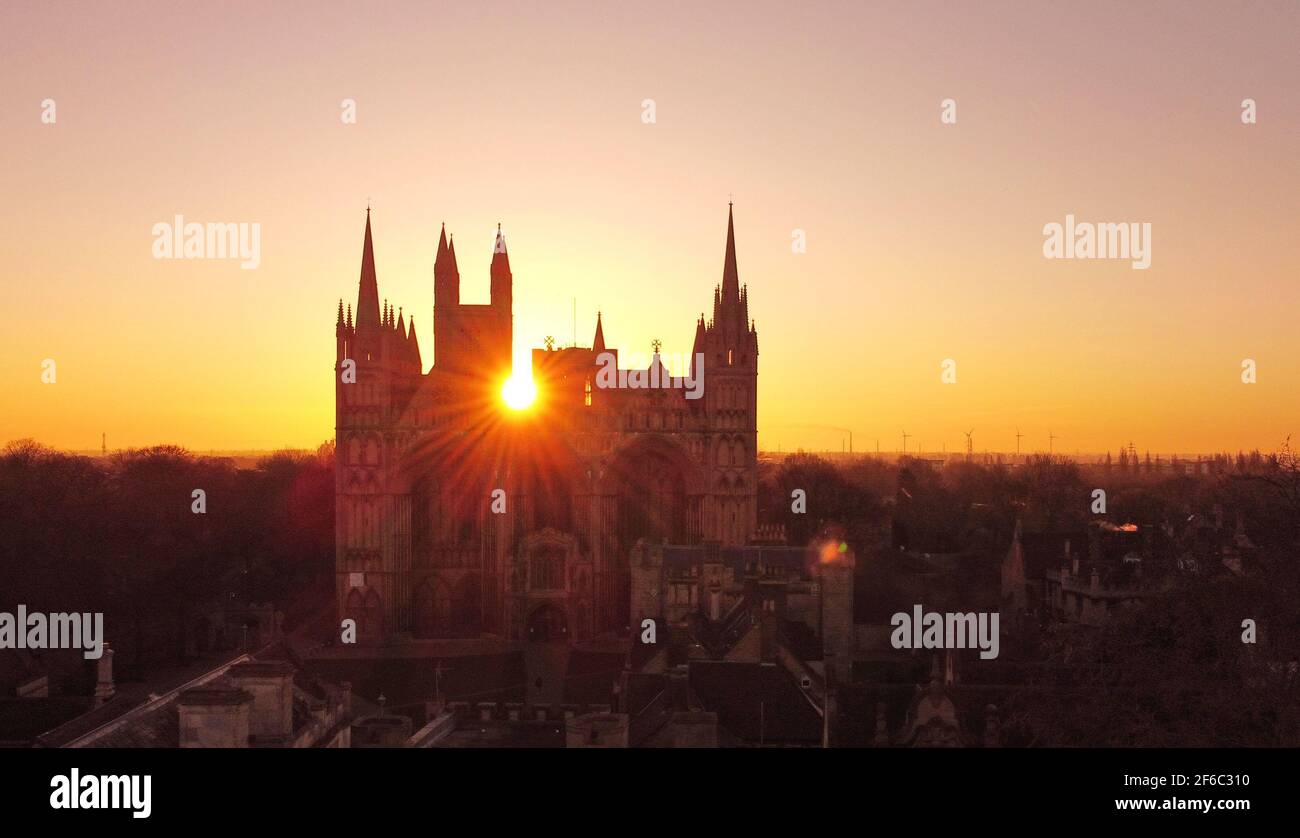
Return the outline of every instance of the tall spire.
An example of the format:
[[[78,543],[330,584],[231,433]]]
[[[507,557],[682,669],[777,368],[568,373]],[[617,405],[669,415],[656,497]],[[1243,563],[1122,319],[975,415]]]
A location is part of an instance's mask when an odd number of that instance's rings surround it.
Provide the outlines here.
[[[601,317],[601,312],[598,311],[597,323],[595,333],[593,340],[593,352],[598,354],[606,350]]]
[[[379,297],[377,287],[369,209],[367,209],[366,225],[365,229],[356,318],[356,326],[361,327],[380,325]]]
[[[448,250],[447,237],[444,221],[441,229],[436,258],[435,265],[441,262]]]
[[[729,201],[727,237],[722,288],[722,300],[724,304],[734,300],[739,301],[739,285],[735,246],[732,205]]]

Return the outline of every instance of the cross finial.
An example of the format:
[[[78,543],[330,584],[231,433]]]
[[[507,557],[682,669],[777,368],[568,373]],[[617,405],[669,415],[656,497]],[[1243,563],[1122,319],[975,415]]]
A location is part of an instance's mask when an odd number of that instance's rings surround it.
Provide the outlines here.
[[[371,210],[371,200],[368,196],[367,201],[367,205],[366,209],[368,215],[369,214]]]
[[[663,343],[658,339],[653,339],[652,342],[652,347],[655,354],[658,354],[661,347]]]
[[[729,193],[729,208],[731,208],[734,202],[734,193]]]

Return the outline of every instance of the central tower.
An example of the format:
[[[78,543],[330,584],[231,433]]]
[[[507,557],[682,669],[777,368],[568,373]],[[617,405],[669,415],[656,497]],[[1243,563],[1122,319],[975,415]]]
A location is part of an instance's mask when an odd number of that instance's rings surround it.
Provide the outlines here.
[[[512,276],[504,238],[498,225],[490,271],[491,296],[489,305],[462,305],[460,301],[460,282],[453,237],[449,239],[444,226],[440,234],[434,269],[434,364],[439,371],[474,381],[484,381],[494,387],[510,375],[513,355]]]

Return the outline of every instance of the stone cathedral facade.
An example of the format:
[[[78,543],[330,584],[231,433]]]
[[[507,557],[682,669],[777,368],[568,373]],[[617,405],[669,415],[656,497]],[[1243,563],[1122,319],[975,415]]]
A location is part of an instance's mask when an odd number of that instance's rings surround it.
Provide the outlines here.
[[[424,362],[413,317],[381,300],[368,210],[356,307],[340,302],[336,328],[336,602],[341,617],[356,619],[360,643],[378,643],[396,635],[423,638],[496,637],[506,641],[574,642],[627,635],[633,627],[631,559],[637,543],[745,545],[755,536],[757,513],[757,334],[738,275],[734,229],[729,210],[722,280],[714,287],[711,318],[698,317],[692,354],[697,398],[685,388],[608,386],[600,371],[618,351],[607,348],[599,314],[591,347],[533,349],[531,371],[539,393],[531,409],[511,411],[500,398],[513,358],[512,268],[499,229],[489,268],[491,296],[488,305],[462,305],[456,249],[443,228],[433,269],[433,364]],[[659,380],[663,368],[657,349],[648,368],[630,379]]]

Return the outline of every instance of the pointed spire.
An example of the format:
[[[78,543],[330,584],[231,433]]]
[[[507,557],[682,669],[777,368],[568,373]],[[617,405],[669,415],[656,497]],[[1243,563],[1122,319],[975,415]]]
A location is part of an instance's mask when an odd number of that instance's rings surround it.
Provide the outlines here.
[[[336,325],[343,325],[344,321],[344,313],[343,302],[342,298],[339,298],[338,311]]]
[[[696,376],[696,355],[704,351],[704,343],[706,335],[705,320],[702,312],[698,321],[692,350],[691,363],[691,375]]]
[[[440,235],[435,263],[436,264],[440,263],[447,253],[448,249],[445,221],[442,225]]]
[[[407,336],[407,340],[412,360],[418,364],[420,361],[420,354],[416,329],[414,323],[414,316],[409,320],[409,331]]]
[[[406,329],[401,307],[398,308],[399,312],[396,324],[397,329],[404,339],[406,336]]]
[[[435,311],[440,309],[445,313],[441,315],[435,314],[435,341],[440,347],[446,335],[442,333],[447,323],[442,320],[444,316],[453,316],[459,304],[460,292],[458,271],[455,264],[454,247],[449,243],[449,239],[444,223],[441,228],[437,254],[434,266],[434,301]]]
[[[606,346],[603,331],[601,312],[598,311],[597,323],[595,333],[593,340],[593,351],[598,354],[606,350]]]
[[[454,233],[449,237],[448,244],[448,256],[451,270],[458,275],[458,269],[456,261],[456,257],[454,247]]]
[[[492,299],[494,304],[507,302],[512,292],[511,285],[512,277],[506,243],[499,223],[494,246],[490,269]]]
[[[724,272],[722,286],[722,298],[724,302],[739,299],[739,284],[736,257],[732,208],[733,203],[729,202],[727,238],[724,262]]]
[[[347,326],[350,330],[353,326],[353,320],[352,307],[350,302],[347,306],[346,323]]]
[[[357,307],[357,327],[378,326],[380,322],[379,300],[375,267],[369,208],[367,212]]]

